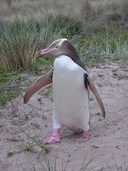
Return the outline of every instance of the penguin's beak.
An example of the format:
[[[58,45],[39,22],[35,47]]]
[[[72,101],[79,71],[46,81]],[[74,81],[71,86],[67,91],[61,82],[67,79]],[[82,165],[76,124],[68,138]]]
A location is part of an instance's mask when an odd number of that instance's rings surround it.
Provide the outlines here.
[[[45,54],[49,53],[54,50],[54,48],[50,49],[51,48],[47,48],[45,49],[40,50],[36,53],[36,57],[38,57]]]

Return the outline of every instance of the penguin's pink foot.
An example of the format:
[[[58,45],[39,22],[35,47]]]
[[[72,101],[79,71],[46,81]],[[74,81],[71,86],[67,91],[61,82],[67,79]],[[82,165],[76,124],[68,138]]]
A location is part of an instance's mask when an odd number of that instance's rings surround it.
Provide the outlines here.
[[[78,142],[84,142],[88,140],[89,138],[89,132],[88,131],[84,131],[84,136],[81,138],[75,140]]]
[[[50,137],[43,140],[43,141],[49,144],[52,144],[60,141],[60,137],[56,137],[52,136]]]
[[[43,140],[45,142],[49,144],[53,144],[54,143],[59,142],[61,137],[60,136],[60,130],[58,129],[54,129],[53,134],[52,136]]]

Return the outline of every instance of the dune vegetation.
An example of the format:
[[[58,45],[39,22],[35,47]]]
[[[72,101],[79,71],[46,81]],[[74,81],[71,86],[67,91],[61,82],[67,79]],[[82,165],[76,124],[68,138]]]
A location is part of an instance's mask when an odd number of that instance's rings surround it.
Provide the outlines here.
[[[84,61],[85,65],[93,65],[97,63],[108,63],[112,61],[115,62],[119,60],[127,60],[128,58],[128,4],[127,0],[118,1],[116,0],[109,1],[107,0],[84,0],[65,0],[67,1],[59,0],[55,0],[43,1],[39,0],[33,1],[35,0],[21,0],[23,1],[15,0],[1,0],[0,5],[0,74],[1,72],[0,79],[1,85],[0,96],[2,100],[1,104],[4,104],[8,98],[12,99],[15,94],[10,95],[11,98],[5,96],[5,88],[8,87],[8,82],[9,84],[11,79],[17,81],[18,88],[15,86],[16,92],[15,95],[19,94],[19,89],[23,89],[19,86],[21,78],[20,77],[21,73],[26,72],[31,72],[38,73],[44,70],[44,71],[49,70],[54,60],[53,57],[48,55],[43,57],[43,59],[33,60],[36,51],[44,47],[45,47],[53,41],[59,38],[64,37],[68,39],[74,45],[83,61]],[[15,93],[15,91],[11,86],[11,91]],[[8,90],[7,92],[10,91],[10,88]]]

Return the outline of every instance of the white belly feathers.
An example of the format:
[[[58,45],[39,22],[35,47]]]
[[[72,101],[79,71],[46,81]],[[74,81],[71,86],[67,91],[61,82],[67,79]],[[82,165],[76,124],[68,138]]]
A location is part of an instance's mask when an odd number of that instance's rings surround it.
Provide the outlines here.
[[[54,65],[53,82],[53,125],[54,129],[58,129],[64,126],[76,132],[78,132],[82,130],[84,130],[88,131],[89,129],[89,105],[88,92],[84,85],[84,73],[87,73],[84,69],[79,66],[70,58],[67,56],[63,55],[55,59]]]

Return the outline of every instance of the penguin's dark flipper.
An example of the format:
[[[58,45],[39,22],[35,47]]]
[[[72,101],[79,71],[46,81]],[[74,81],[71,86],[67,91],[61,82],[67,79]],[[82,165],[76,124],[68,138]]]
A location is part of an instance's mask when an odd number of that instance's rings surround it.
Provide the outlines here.
[[[26,104],[32,96],[34,94],[41,89],[47,85],[52,83],[52,82],[53,68],[52,70],[43,76],[39,79],[37,80],[31,85],[30,86],[24,96],[24,104]]]
[[[97,90],[91,78],[89,76],[87,77],[89,84],[90,90],[92,91],[96,98],[98,102],[102,112],[103,117],[105,118],[105,109],[101,98],[98,91]]]

